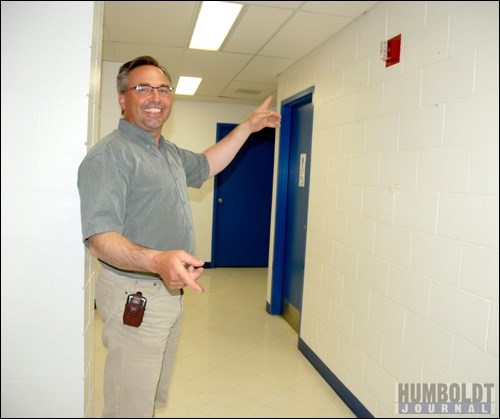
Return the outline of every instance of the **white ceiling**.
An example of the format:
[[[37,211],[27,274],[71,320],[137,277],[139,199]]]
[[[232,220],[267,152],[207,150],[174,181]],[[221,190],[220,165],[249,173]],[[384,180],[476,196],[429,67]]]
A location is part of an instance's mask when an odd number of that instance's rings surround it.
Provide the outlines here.
[[[173,79],[174,87],[180,75],[204,78],[194,96],[176,96],[180,98],[192,100],[257,105],[277,90],[277,76],[353,20],[374,6],[379,1],[240,1],[232,2],[244,4],[241,13],[219,51],[190,50],[188,46],[202,1],[104,1],[104,26],[102,59],[108,61],[125,62],[141,55],[151,55],[167,68]]]

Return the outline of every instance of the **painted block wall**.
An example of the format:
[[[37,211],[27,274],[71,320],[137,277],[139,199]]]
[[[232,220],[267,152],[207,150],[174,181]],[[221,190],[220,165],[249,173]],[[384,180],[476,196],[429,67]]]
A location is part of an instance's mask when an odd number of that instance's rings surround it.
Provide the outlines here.
[[[301,330],[301,338],[375,417],[395,417],[396,383],[419,382],[494,382],[498,401],[498,238],[499,223],[498,34],[498,2],[382,2],[329,40],[279,77],[278,103],[307,88],[315,86],[309,214]],[[402,34],[402,62],[387,68],[379,56],[380,42]]]

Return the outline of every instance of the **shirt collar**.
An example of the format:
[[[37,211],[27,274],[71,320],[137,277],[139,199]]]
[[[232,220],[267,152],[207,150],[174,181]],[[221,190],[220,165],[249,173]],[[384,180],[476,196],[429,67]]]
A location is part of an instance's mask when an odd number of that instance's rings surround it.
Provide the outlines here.
[[[121,131],[138,139],[142,142],[147,145],[152,145],[156,146],[155,140],[153,138],[150,134],[141,128],[123,119],[120,119],[118,129]],[[160,144],[165,141],[165,140],[162,134],[160,137]]]

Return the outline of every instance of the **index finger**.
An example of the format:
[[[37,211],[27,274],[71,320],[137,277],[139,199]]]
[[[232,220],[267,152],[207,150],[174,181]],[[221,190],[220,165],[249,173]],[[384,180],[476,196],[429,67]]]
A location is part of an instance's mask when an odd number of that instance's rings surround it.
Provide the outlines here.
[[[271,94],[258,108],[258,110],[267,110],[267,109],[272,101],[273,97]]]
[[[203,268],[194,268],[193,266],[189,266],[181,275],[181,279],[183,283],[187,286],[191,288],[198,293],[203,293],[204,289],[198,284],[197,280],[203,272]]]

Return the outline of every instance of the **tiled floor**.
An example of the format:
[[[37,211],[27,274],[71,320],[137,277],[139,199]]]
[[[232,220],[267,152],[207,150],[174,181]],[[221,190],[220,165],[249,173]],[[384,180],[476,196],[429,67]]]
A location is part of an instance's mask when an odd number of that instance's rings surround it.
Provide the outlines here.
[[[176,364],[172,380],[168,407],[157,411],[154,417],[197,418],[243,417],[272,418],[298,417],[349,418],[356,417],[321,377],[297,348],[298,335],[280,316],[271,316],[265,312],[267,268],[217,268],[206,270],[200,282],[205,287],[205,293],[200,295],[186,290],[183,323]],[[96,417],[100,417],[102,409],[102,374],[105,351],[101,344],[100,333],[103,323],[96,314]]]

